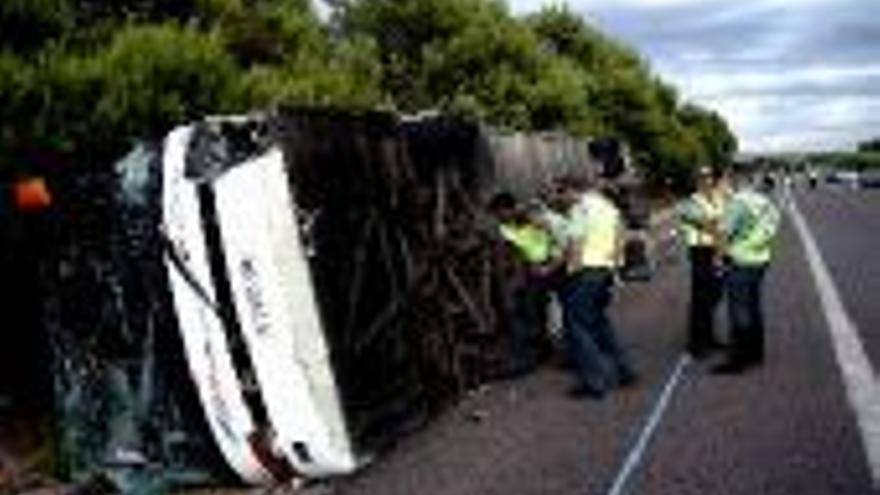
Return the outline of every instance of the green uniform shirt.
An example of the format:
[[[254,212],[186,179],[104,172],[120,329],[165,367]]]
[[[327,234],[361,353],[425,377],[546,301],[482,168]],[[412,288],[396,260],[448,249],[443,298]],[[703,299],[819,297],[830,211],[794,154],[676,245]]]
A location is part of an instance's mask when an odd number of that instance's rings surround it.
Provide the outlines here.
[[[773,241],[778,230],[781,219],[779,211],[770,199],[765,195],[751,189],[741,189],[731,199],[726,206],[722,219],[722,228],[726,241],[726,253],[735,263],[748,266],[765,264],[769,263],[772,256]]]

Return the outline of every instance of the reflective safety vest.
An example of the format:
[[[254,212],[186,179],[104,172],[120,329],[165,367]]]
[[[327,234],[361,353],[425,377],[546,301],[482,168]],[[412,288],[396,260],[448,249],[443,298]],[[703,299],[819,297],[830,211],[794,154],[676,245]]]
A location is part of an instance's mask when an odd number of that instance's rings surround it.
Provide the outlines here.
[[[527,262],[536,264],[548,261],[551,255],[552,242],[550,234],[543,229],[533,225],[527,224],[502,223],[500,227],[500,231],[503,238],[512,244]]]
[[[773,243],[781,221],[780,213],[777,208],[768,197],[755,191],[746,189],[738,192],[734,195],[724,213],[724,228],[727,239],[727,254],[735,264],[750,266],[766,264],[771,262]]]
[[[550,258],[558,258],[563,255],[563,251],[567,241],[568,218],[563,214],[549,208],[544,208],[539,214],[538,220],[550,237]]]
[[[688,200],[679,208],[680,226],[685,242],[689,247],[702,246],[715,246],[718,242],[711,231],[704,228],[701,224],[706,223],[719,223],[725,206],[723,198],[719,191],[713,191],[708,195],[698,192],[692,194]]]
[[[615,268],[619,263],[619,247],[622,225],[620,211],[609,199],[599,194],[589,193],[583,196],[578,206],[585,215],[582,236],[581,266],[585,268]]]

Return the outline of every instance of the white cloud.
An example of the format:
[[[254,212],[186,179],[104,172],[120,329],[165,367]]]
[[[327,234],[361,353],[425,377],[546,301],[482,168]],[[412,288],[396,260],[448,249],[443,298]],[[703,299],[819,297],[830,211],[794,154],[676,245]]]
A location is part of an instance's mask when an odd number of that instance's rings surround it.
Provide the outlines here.
[[[860,66],[810,66],[793,68],[784,72],[745,70],[723,70],[701,69],[698,63],[694,63],[693,69],[680,72],[674,69],[663,70],[667,76],[676,83],[684,96],[696,99],[709,99],[725,95],[765,93],[777,93],[798,94],[806,90],[828,93],[834,90],[844,93],[852,92],[867,81],[880,81],[880,64]],[[701,55],[692,60],[705,60]]]
[[[731,95],[711,100],[709,104],[724,114],[741,139],[747,144],[746,151],[783,151],[791,149],[818,150],[851,146],[856,141],[866,139],[874,135],[880,122],[880,102],[875,97],[851,96],[832,99],[811,96],[795,97],[767,94],[745,96]]]
[[[746,150],[779,149],[789,146],[812,148],[847,147],[857,140],[880,134],[880,93],[880,17],[874,14],[876,0],[572,0],[568,4],[572,10],[599,22],[603,29],[633,45],[649,59],[657,73],[680,88],[683,97],[717,110],[727,118]],[[554,0],[511,0],[514,12],[534,11]]]
[[[723,7],[724,16],[748,14],[769,7],[779,7],[794,8],[824,4],[835,4],[837,0],[741,0],[737,1],[727,0],[508,0],[508,5],[516,12],[531,12],[537,10],[546,5],[555,5],[566,4],[576,10],[581,11],[593,9],[625,8],[648,9],[664,9],[694,6],[706,6]]]

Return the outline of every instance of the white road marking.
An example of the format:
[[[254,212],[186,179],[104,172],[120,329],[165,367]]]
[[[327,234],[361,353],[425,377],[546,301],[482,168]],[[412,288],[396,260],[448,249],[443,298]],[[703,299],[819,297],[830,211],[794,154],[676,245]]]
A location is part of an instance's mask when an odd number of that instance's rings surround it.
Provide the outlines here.
[[[671,397],[679,383],[684,371],[691,360],[687,354],[682,354],[667,381],[636,441],[630,450],[607,495],[622,495],[632,474],[638,466],[667,408]]]
[[[805,250],[818,291],[831,336],[835,353],[842,375],[850,405],[854,411],[861,434],[861,438],[875,487],[880,485],[880,388],[872,365],[866,354],[857,329],[842,304],[841,299],[806,221],[801,213],[793,196],[790,196],[789,205],[790,214]]]

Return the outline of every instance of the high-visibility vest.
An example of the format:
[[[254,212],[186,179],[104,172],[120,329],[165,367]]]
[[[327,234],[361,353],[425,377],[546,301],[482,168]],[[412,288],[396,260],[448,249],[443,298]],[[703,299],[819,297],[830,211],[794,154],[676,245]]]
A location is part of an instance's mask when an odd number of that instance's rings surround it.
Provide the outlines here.
[[[709,195],[699,192],[694,193],[680,209],[680,228],[686,243],[688,247],[705,246],[715,246],[718,242],[713,233],[697,224],[707,223],[718,223],[721,218],[725,202],[720,191],[712,191]]]
[[[727,254],[735,264],[750,266],[766,264],[771,260],[773,244],[781,220],[779,211],[768,197],[755,191],[747,190],[738,191],[729,203],[729,209],[725,214],[738,216],[737,221],[740,225],[730,225],[734,230],[728,233]]]
[[[563,214],[549,208],[544,208],[539,214],[539,220],[542,226],[549,236],[550,240],[550,257],[555,258],[562,256],[565,244],[567,243],[567,238],[568,218]]]
[[[522,224],[504,223],[500,225],[500,231],[503,238],[512,244],[527,262],[536,264],[548,261],[551,255],[552,242],[550,234],[543,229],[530,224]]]
[[[619,264],[619,244],[622,226],[620,212],[612,202],[600,194],[590,193],[584,195],[579,206],[585,209],[586,215],[585,231],[582,239],[581,262],[583,268],[613,268]]]

